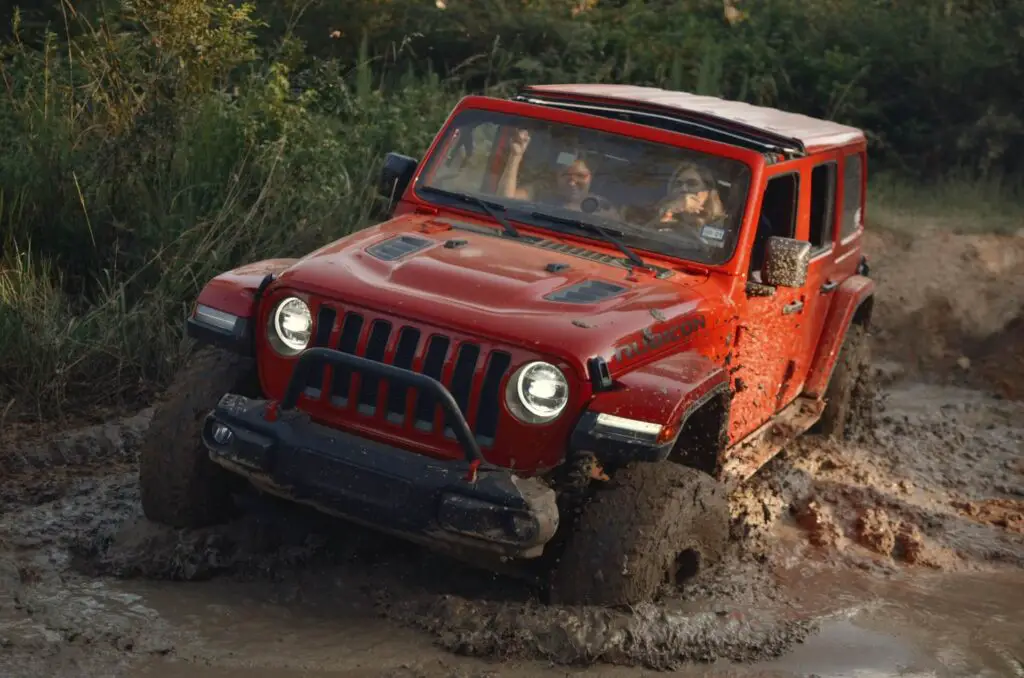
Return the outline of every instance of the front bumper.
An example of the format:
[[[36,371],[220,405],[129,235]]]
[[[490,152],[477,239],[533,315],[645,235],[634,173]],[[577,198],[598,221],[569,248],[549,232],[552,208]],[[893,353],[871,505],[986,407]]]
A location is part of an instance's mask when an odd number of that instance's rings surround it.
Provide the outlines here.
[[[520,558],[538,557],[557,529],[559,517],[555,492],[540,480],[522,477],[483,462],[473,439],[465,439],[466,460],[441,461],[320,425],[294,408],[299,386],[306,383],[304,373],[318,363],[342,364],[423,388],[428,377],[329,349],[309,349],[301,357],[292,378],[293,384],[274,416],[265,416],[272,402],[227,393],[204,423],[203,440],[213,461],[276,494],[371,527],[423,541],[438,542]],[[455,430],[469,431],[451,395],[438,399],[455,420]],[[438,381],[431,390],[444,389]]]

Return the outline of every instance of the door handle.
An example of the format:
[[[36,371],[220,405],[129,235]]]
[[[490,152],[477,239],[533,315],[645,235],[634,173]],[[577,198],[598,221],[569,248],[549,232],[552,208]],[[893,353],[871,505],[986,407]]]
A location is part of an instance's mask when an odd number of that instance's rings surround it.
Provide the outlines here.
[[[785,305],[782,309],[782,314],[787,315],[792,314],[798,312],[803,309],[804,305],[804,301],[798,300]]]
[[[821,293],[825,294],[829,293],[833,291],[838,287],[839,283],[835,281],[830,280],[821,285],[820,290]]]

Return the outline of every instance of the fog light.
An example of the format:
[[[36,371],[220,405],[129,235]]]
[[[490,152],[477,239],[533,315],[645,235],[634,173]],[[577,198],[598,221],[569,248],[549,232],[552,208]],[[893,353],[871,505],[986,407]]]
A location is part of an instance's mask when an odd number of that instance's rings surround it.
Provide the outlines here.
[[[232,440],[233,434],[230,428],[223,424],[219,423],[213,423],[211,434],[214,441],[219,445],[226,445]]]

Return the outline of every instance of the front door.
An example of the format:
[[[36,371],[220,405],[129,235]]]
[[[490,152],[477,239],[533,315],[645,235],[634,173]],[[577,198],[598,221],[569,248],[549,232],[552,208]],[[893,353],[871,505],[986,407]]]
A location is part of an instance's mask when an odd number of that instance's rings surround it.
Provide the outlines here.
[[[769,236],[795,237],[800,191],[800,173],[793,172],[773,177],[766,183],[757,235],[752,253],[744,308],[740,313],[731,359],[733,396],[730,417],[730,444],[737,442],[759,427],[794,398],[800,385],[799,364],[794,358],[802,347],[802,325],[806,320],[807,288],[772,288],[762,284],[761,272],[765,253],[764,244]]]

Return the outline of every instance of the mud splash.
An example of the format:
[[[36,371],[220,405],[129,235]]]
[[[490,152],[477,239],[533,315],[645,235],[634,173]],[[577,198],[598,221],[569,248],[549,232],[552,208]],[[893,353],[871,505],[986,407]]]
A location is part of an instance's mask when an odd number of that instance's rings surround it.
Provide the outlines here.
[[[909,383],[892,386],[878,398],[878,427],[843,445],[804,438],[772,463],[736,498],[748,530],[770,532],[775,521],[804,531],[814,559],[891,572],[897,563],[951,571],[978,570],[1002,563],[1024,568],[1024,537],[1017,528],[1024,494],[1024,466],[1019,462],[1024,448],[1024,402],[1006,401],[965,389]]]
[[[299,581],[309,570],[345,580],[355,591],[369,591],[375,612],[399,624],[430,633],[442,647],[458,654],[499,659],[542,659],[560,664],[590,664],[597,661],[669,670],[689,661],[748,661],[777,656],[815,630],[814,620],[797,618],[780,601],[778,586],[758,562],[735,561],[661,605],[645,605],[626,611],[597,608],[567,608],[542,605],[528,585],[459,566],[442,557],[307,512],[297,506],[251,505],[244,518],[230,525],[199,531],[180,532],[152,524],[141,518],[132,500],[122,506],[123,522],[103,526],[98,532],[82,531],[69,543],[78,568],[87,575],[194,581],[218,577]],[[120,489],[130,495],[135,488],[127,483]]]

